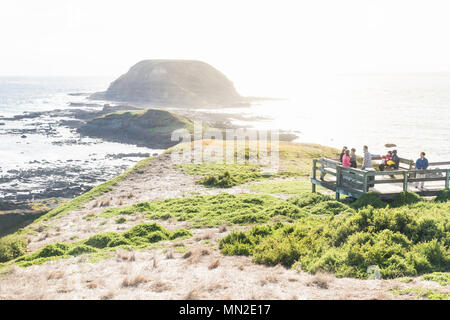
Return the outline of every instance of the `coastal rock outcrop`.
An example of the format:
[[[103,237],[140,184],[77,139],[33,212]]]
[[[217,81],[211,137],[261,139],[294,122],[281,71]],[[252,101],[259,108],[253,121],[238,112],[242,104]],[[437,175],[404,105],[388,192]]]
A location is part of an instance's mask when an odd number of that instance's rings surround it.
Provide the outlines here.
[[[102,116],[89,121],[84,125],[78,129],[81,134],[94,137],[102,138],[106,140],[137,145],[142,146],[165,149],[178,143],[178,141],[171,141],[171,136],[173,131],[179,129],[185,129],[192,131],[193,125],[190,119],[163,110],[148,109],[146,110],[120,111]]]
[[[109,88],[104,92],[95,93],[89,97],[95,100],[106,100],[148,105],[178,106],[185,107],[210,107],[227,106],[246,103],[246,99],[238,94],[232,82],[218,70],[204,62],[192,60],[145,60],[136,64],[126,73],[110,84]]]

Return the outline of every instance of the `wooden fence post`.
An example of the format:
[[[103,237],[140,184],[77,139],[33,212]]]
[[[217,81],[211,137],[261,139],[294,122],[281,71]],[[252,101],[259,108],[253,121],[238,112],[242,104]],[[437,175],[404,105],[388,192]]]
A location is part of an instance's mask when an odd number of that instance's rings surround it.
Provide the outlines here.
[[[316,171],[317,159],[313,159],[312,172],[312,179],[316,180]],[[312,183],[312,192],[315,193],[316,191],[316,187],[315,183]]]
[[[445,188],[448,189],[450,188],[450,170],[447,170],[446,173],[446,177]]]
[[[368,177],[367,172],[364,173],[363,188],[363,192],[366,193],[368,192]]]
[[[336,200],[339,201],[340,199],[339,187],[341,186],[342,182],[342,170],[340,166],[336,166]]]
[[[403,187],[403,191],[406,192],[408,191],[408,173],[404,172],[406,173],[403,173],[404,177]]]

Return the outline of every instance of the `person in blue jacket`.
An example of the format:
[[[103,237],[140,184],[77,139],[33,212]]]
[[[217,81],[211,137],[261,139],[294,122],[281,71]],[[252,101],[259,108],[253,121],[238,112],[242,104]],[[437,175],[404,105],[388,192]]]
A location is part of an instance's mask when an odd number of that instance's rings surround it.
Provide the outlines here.
[[[425,158],[425,152],[421,152],[420,157],[416,162],[416,169],[420,171],[422,171],[427,170],[427,169],[429,165],[427,158]],[[417,178],[425,178],[427,174],[419,173],[417,174]],[[420,188],[423,190],[424,188],[424,181],[420,182]],[[416,182],[416,188],[418,188],[419,186],[419,182]]]

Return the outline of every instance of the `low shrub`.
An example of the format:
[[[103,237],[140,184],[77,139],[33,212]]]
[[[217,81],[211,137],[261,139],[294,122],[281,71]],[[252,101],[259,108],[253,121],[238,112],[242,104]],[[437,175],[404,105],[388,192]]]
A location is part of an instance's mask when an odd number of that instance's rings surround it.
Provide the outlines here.
[[[358,209],[369,206],[369,205],[375,208],[385,208],[388,204],[381,200],[378,194],[373,192],[369,192],[369,193],[362,194],[359,198],[352,203],[351,202],[351,207],[355,208],[353,209]]]
[[[198,182],[206,186],[224,188],[229,188],[239,184],[238,180],[231,176],[232,175],[228,172],[230,171],[225,171],[224,173],[216,176],[217,175],[210,175],[205,177]]]
[[[170,218],[180,221],[191,221],[194,227],[217,227],[224,223],[235,224],[241,224],[264,223],[269,221],[275,217],[279,217],[286,220],[295,219],[305,214],[300,208],[285,200],[268,195],[250,194],[234,194],[222,193],[217,195],[205,195],[138,203],[129,207],[121,208],[114,211],[115,216],[122,214],[122,209],[126,212],[134,212],[143,214],[148,218],[154,220],[166,220]],[[108,210],[106,214],[111,215],[112,211]]]
[[[75,246],[71,249],[67,251],[67,254],[71,256],[77,256],[82,254],[89,253],[97,252],[97,249],[87,245],[80,244]]]
[[[122,237],[123,236],[118,233],[114,232],[103,232],[105,233],[100,233],[90,237],[83,243],[85,244],[92,247],[101,249],[105,248],[109,246],[108,244],[113,241],[117,241],[121,239]]]
[[[422,199],[418,194],[411,192],[407,191],[403,191],[395,197],[391,203],[391,207],[395,208],[403,206],[417,203],[423,201],[423,197]]]
[[[18,265],[24,267],[30,266],[36,264],[41,264],[47,261],[59,258],[74,256],[85,254],[99,253],[104,252],[110,248],[121,246],[136,248],[142,248],[154,243],[165,240],[192,236],[192,233],[185,229],[179,229],[173,232],[167,230],[161,226],[155,223],[144,223],[135,226],[126,232],[122,234],[114,232],[107,232],[96,234],[85,240],[72,243],[56,243],[47,245],[33,253],[20,257],[15,260]]]
[[[334,199],[330,196],[319,193],[312,193],[308,192],[301,195],[290,198],[288,201],[293,204],[301,208],[317,204],[321,202],[328,201]]]
[[[13,235],[11,236],[7,236],[0,239],[0,263],[9,261],[21,256],[27,251],[28,242],[26,238],[22,236],[17,236]]]
[[[436,198],[435,199],[436,202],[445,202],[450,201],[450,189],[444,189],[439,191]]]
[[[354,213],[355,211],[347,205],[338,201],[332,200],[330,201],[321,202],[313,206],[310,206],[306,207],[311,214],[319,214],[324,215],[328,214],[335,215],[342,213]]]
[[[422,276],[422,280],[433,281],[437,282],[438,283],[443,286],[450,285],[450,273],[448,272],[433,272],[435,273],[425,274],[426,275]]]
[[[233,232],[219,241],[219,248],[224,254],[231,255],[241,254],[252,255],[255,262],[269,265],[282,264],[288,267],[297,266],[308,272],[314,273],[319,271],[334,272],[336,276],[344,276],[366,278],[370,275],[369,268],[377,265],[383,278],[391,278],[435,272],[442,272],[450,270],[450,227],[449,206],[430,203],[418,203],[412,205],[391,209],[389,207],[376,209],[369,205],[355,212],[346,210],[319,217],[312,215],[302,217],[295,224],[259,227],[255,227],[247,232]],[[323,211],[322,207],[328,205],[331,213],[335,205],[343,209],[333,201],[326,201],[301,209],[318,207]]]

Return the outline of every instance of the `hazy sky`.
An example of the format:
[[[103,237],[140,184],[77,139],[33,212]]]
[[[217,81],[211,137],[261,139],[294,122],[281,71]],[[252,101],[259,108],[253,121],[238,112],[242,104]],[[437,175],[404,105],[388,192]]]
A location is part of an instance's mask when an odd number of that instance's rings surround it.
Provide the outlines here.
[[[127,71],[130,66],[143,59],[167,58],[204,60],[222,71],[239,87],[251,92],[253,88],[268,88],[277,83],[293,83],[299,76],[308,76],[339,72],[397,72],[420,71],[450,71],[450,4],[449,0],[437,1],[382,1],[346,0],[274,1],[226,0],[222,1],[170,0],[151,1],[49,0],[1,0],[0,5],[0,75],[105,75],[115,77]]]

